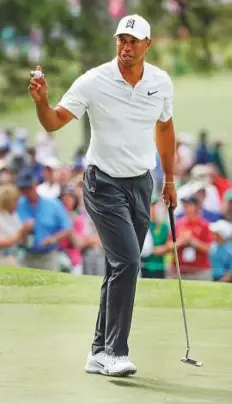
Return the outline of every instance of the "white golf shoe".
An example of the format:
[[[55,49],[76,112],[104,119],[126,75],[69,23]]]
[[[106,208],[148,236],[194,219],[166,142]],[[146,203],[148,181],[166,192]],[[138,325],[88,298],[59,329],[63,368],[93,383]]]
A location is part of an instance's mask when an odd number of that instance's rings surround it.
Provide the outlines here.
[[[105,372],[105,367],[107,363],[108,356],[103,351],[101,352],[94,355],[93,355],[91,351],[88,355],[87,360],[85,367],[85,372],[87,373],[94,374],[98,374],[107,375],[106,370]]]
[[[109,376],[122,377],[124,377],[135,374],[137,370],[136,366],[129,360],[128,356],[108,356],[106,360],[105,370],[105,374]]]

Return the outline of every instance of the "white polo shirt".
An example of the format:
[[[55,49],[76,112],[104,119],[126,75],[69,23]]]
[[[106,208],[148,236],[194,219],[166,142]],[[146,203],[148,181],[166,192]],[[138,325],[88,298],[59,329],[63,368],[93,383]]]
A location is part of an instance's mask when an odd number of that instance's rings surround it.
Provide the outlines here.
[[[68,110],[79,119],[87,110],[91,127],[91,139],[87,154],[87,162],[96,166],[101,170],[113,177],[129,177],[138,176],[155,167],[155,161],[156,149],[153,137],[153,131],[157,120],[166,121],[172,117],[172,106],[173,86],[170,78],[166,72],[150,64],[145,63],[143,77],[134,88],[123,78],[118,67],[117,58],[110,62],[90,70],[78,78],[64,95],[59,104],[62,107]]]

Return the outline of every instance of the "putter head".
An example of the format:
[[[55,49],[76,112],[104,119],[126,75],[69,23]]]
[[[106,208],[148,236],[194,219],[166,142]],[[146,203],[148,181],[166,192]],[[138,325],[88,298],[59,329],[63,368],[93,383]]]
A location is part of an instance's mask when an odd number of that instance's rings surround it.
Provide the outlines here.
[[[201,367],[203,366],[203,362],[201,361],[197,361],[187,357],[184,357],[180,360],[184,363],[197,367]]]

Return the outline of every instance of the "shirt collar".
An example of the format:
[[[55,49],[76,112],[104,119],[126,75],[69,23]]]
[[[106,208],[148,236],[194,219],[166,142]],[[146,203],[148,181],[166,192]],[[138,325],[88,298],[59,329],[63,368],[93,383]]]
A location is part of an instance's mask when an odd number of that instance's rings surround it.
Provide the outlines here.
[[[116,81],[121,81],[126,82],[126,81],[123,77],[119,69],[118,64],[117,58],[115,58],[112,60],[113,76]],[[146,82],[150,81],[150,77],[148,69],[148,65],[145,61],[144,64],[144,70],[143,75],[141,81],[142,82]]]

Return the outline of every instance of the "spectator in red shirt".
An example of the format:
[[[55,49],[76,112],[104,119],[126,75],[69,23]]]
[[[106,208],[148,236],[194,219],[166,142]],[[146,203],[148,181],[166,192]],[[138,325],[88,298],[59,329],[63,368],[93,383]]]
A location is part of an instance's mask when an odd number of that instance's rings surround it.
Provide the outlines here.
[[[181,273],[184,279],[195,280],[211,280],[212,276],[209,258],[209,252],[212,240],[212,236],[207,221],[200,216],[200,211],[201,207],[198,198],[195,196],[190,196],[182,200],[184,212],[184,216],[176,221],[177,247]],[[163,254],[172,251],[173,245],[171,238],[164,248]],[[171,277],[176,277],[176,267],[173,259],[171,266]]]
[[[184,278],[194,280],[212,280],[212,275],[210,267],[209,254],[210,247],[212,240],[212,236],[207,221],[200,216],[201,207],[199,199],[195,196],[191,196],[182,200],[184,211],[184,217],[176,221],[177,244],[181,273]],[[176,273],[174,262],[173,261],[172,269],[172,273]]]

